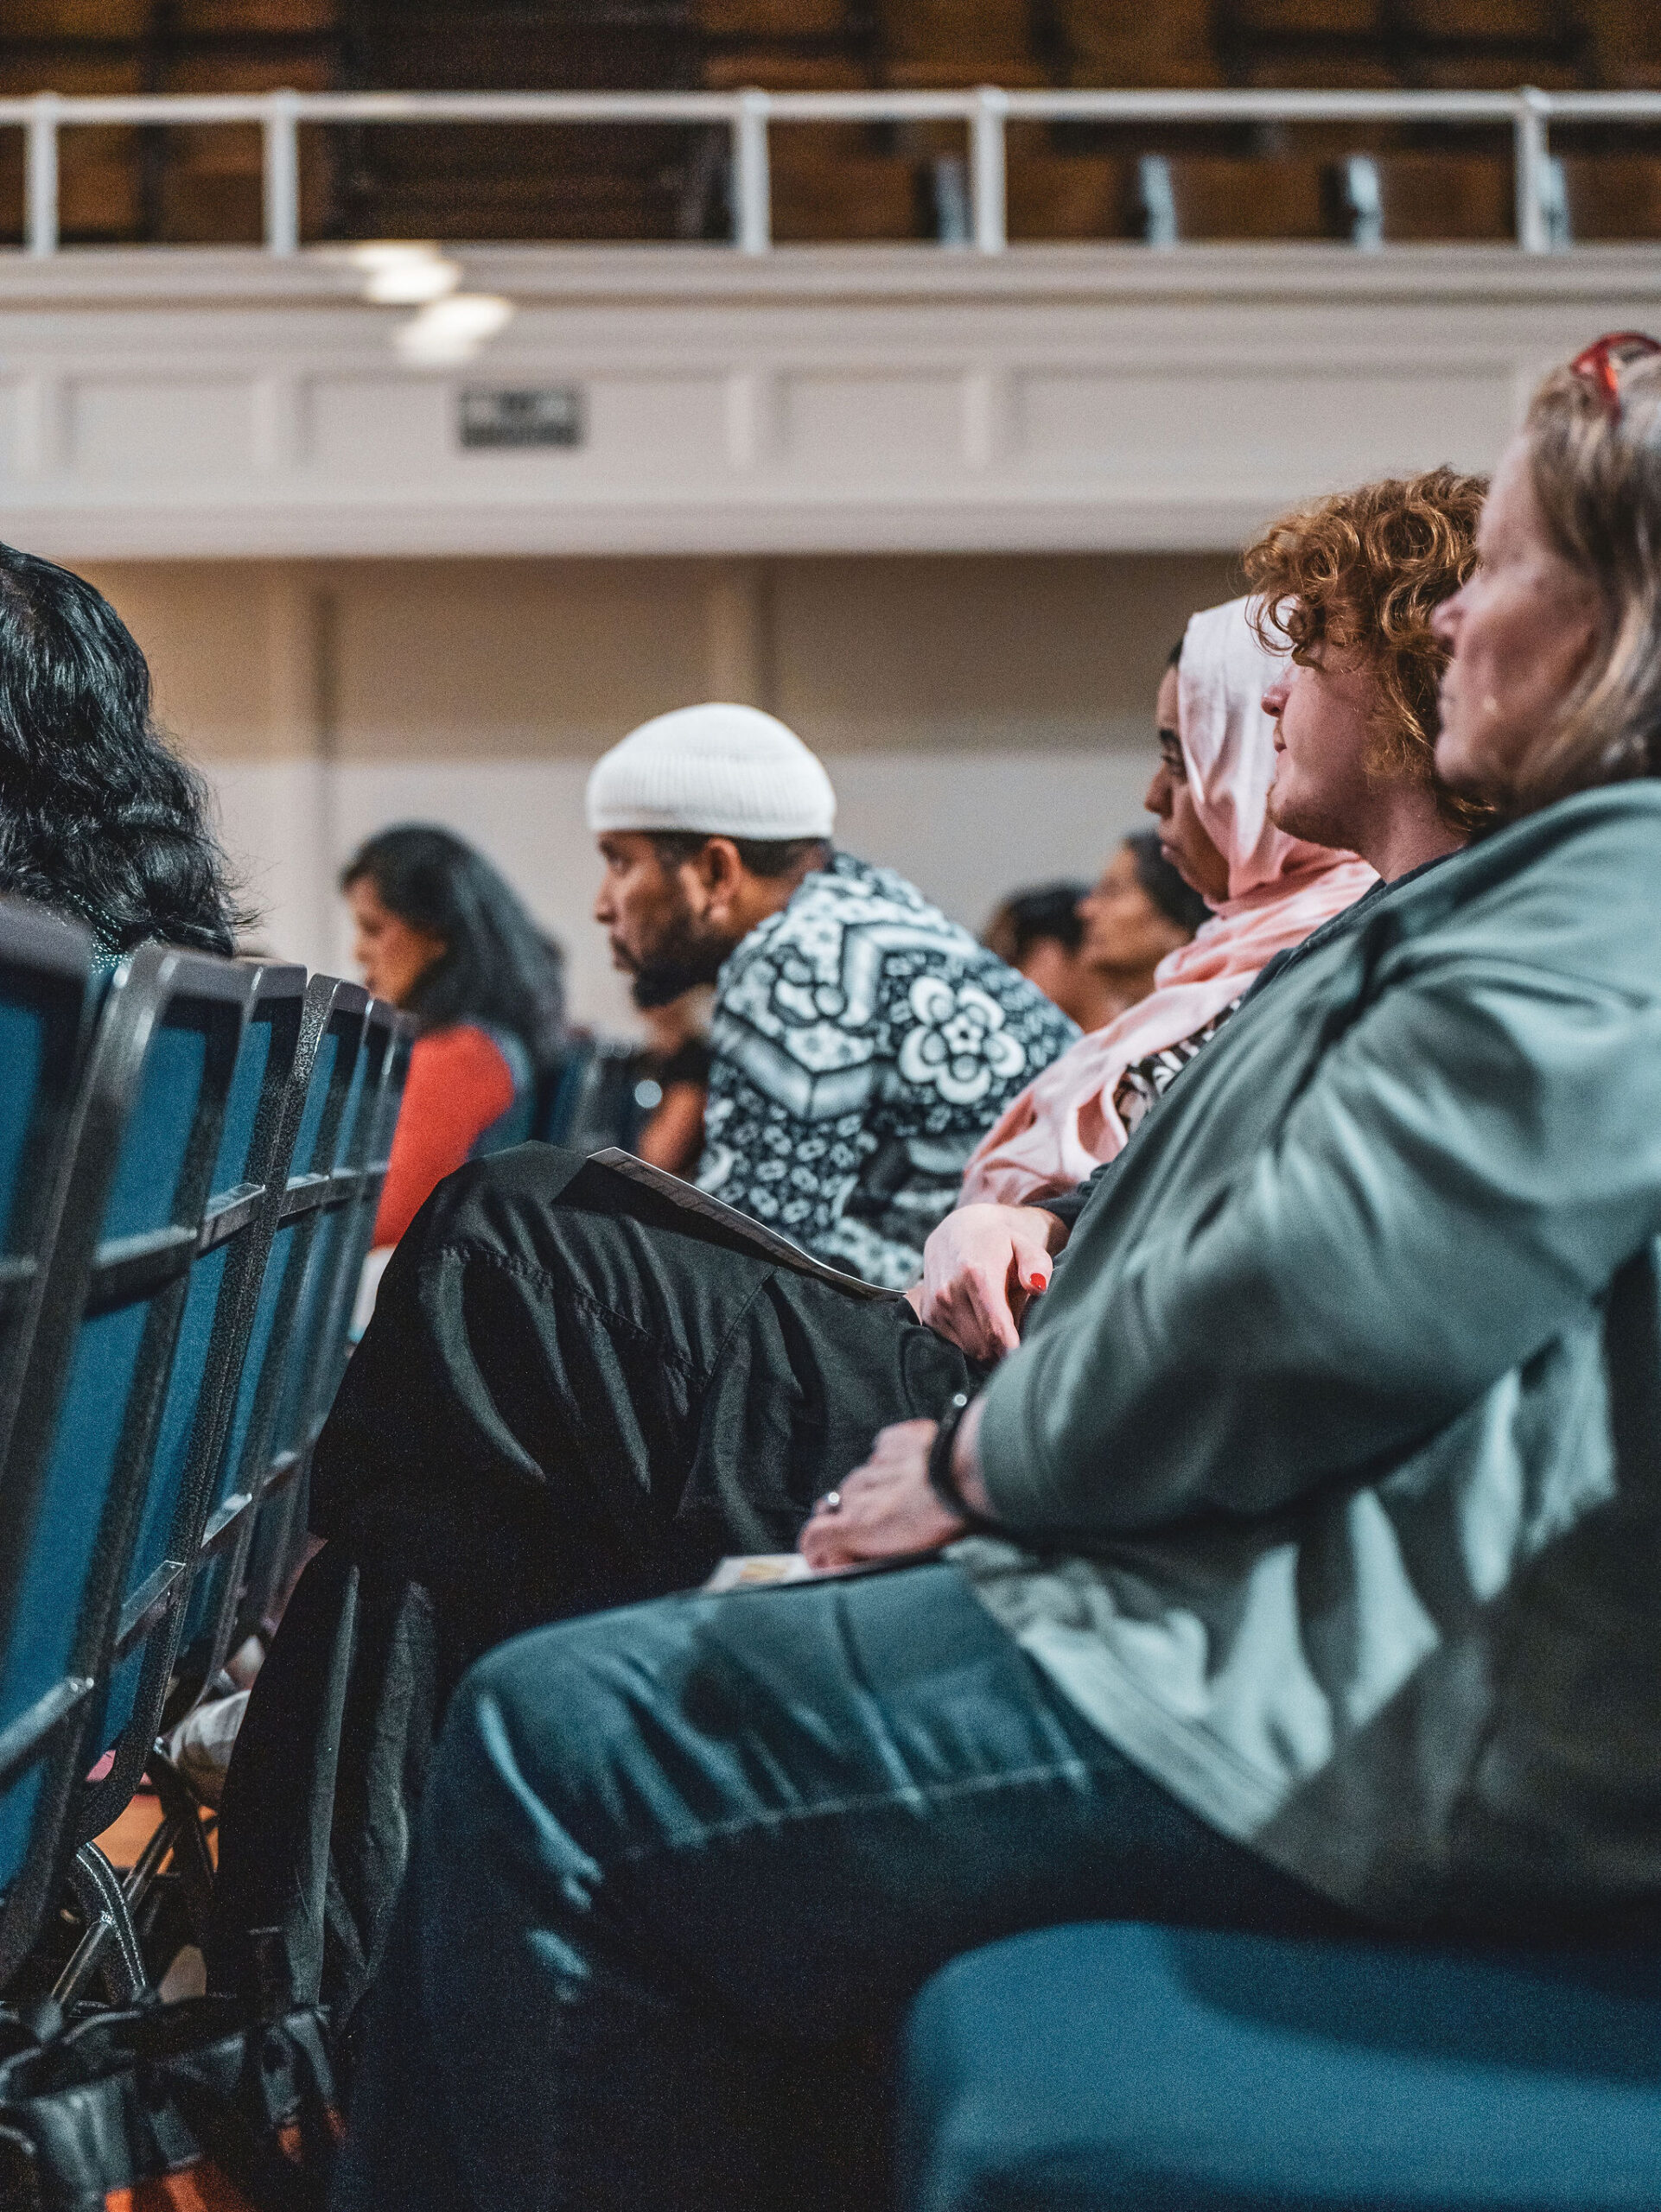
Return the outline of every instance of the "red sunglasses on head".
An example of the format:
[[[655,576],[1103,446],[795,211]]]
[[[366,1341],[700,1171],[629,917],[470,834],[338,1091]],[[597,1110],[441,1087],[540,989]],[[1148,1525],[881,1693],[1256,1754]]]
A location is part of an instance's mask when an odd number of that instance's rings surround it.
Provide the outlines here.
[[[1644,333],[1628,331],[1606,334],[1581,351],[1570,364],[1571,373],[1588,381],[1598,394],[1613,422],[1619,423],[1622,410],[1618,374],[1618,355],[1621,361],[1661,353],[1661,342]]]

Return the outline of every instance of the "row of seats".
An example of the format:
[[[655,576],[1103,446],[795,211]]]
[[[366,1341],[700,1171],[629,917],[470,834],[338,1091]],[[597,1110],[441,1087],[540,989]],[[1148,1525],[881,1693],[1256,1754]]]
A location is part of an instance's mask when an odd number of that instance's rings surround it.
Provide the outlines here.
[[[157,1731],[187,1713],[234,1648],[268,1618],[304,1556],[309,1456],[345,1365],[347,1328],[410,1059],[408,1020],[352,982],[145,945],[103,981],[86,937],[53,918],[6,901],[0,908],[0,1992],[74,1995],[97,1971],[114,1997],[136,1995],[149,1979],[139,1939],[147,1880],[172,1850],[193,1930],[204,1931],[212,1878],[195,1803],[158,1751]],[[168,1815],[137,1883],[118,1884],[93,1840],[124,1809],[148,1770]],[[47,1945],[67,1882],[80,1901],[81,1942],[67,1963]]]
[[[764,71],[837,60],[874,72],[874,81],[1148,86],[1277,83],[1390,86],[1534,82],[1556,86],[1651,84],[1661,53],[1653,13],[1639,0],[1167,0],[1160,9],[1136,10],[1085,0],[878,0],[873,8],[851,0],[697,0],[696,15],[706,44],[706,62],[727,82],[743,60]]]
[[[1411,153],[1316,157],[1103,154],[1047,151],[1013,133],[1007,168],[1007,233],[1015,242],[1142,238],[1162,245],[1181,241],[1346,239],[1364,244],[1513,240],[1517,231],[1514,165],[1504,156]],[[970,219],[966,156],[953,153],[920,158],[874,153],[864,146],[794,148],[795,130],[780,128],[772,163],[773,236],[781,242],[941,237],[966,241]],[[1616,241],[1661,236],[1661,156],[1566,156],[1556,164],[1553,209],[1558,244]]]
[[[1202,59],[1214,71],[1229,53],[1271,48],[1278,41],[1373,48],[1409,64],[1466,48],[1515,59],[1566,59],[1581,73],[1620,84],[1652,44],[1653,26],[1645,0],[1167,0],[1161,10],[1138,12],[1091,0],[648,0],[625,10],[596,0],[530,17],[524,9],[419,0],[402,8],[387,0],[10,0],[3,28],[9,41],[162,41],[291,38],[332,31],[370,35],[403,21],[474,41],[544,36],[600,38],[620,30],[708,48],[723,41],[838,46],[895,68],[985,60],[1085,83],[1103,81],[1105,65],[1145,56],[1165,83],[1172,60]]]
[[[696,40],[684,0],[639,0],[628,9],[582,5],[528,17],[523,7],[393,6],[358,0],[118,0],[107,10],[89,0],[23,0],[0,11],[0,95],[53,89],[71,94],[399,89],[639,89],[698,83]],[[305,130],[301,136],[301,220],[303,235],[624,238],[678,236],[695,134],[629,130],[563,135],[532,130]],[[257,126],[205,125],[166,129],[93,128],[66,132],[60,141],[60,232],[71,242],[245,243],[260,238],[264,151]],[[21,238],[23,188],[21,133],[0,132],[0,239]]]

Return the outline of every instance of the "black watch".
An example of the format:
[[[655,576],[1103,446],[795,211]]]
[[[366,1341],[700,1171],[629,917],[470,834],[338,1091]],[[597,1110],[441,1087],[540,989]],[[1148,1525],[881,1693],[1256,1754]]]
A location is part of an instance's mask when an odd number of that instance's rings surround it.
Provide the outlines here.
[[[953,1472],[952,1460],[957,1433],[971,1402],[971,1394],[960,1391],[954,1395],[939,1419],[929,1452],[926,1470],[929,1484],[942,1505],[972,1532],[1005,1534],[996,1522],[971,1505],[960,1491]]]

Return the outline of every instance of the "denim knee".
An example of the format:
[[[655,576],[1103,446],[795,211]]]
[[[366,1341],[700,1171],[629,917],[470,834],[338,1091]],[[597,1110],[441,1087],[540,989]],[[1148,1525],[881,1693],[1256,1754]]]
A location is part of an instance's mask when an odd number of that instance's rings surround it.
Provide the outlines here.
[[[644,1810],[658,1796],[649,1777],[664,1732],[677,1731],[678,1688],[696,1642],[699,1599],[671,1598],[558,1623],[510,1640],[474,1664],[456,1689],[441,1742],[431,1787],[465,1828],[498,1825],[508,1798],[544,1834],[557,1825],[584,1859],[603,1862],[639,1845],[650,1819]]]

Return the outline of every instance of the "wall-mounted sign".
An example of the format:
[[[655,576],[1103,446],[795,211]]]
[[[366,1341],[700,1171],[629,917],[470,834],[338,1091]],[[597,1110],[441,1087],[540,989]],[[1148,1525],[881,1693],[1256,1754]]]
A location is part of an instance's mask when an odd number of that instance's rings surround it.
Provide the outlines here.
[[[535,389],[510,390],[478,387],[465,388],[460,395],[458,423],[461,445],[465,448],[488,448],[549,447],[575,448],[584,442],[584,393],[580,386],[565,385]]]

